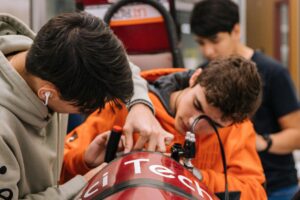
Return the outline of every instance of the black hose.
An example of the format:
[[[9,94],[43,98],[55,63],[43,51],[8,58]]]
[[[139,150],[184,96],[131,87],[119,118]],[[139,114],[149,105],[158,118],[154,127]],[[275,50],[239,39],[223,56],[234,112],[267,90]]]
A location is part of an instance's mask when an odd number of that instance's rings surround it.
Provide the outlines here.
[[[109,25],[112,18],[115,13],[123,6],[134,3],[143,3],[149,5],[150,5],[156,9],[162,16],[163,17],[165,26],[167,30],[169,43],[171,49],[171,53],[173,58],[173,64],[175,68],[182,68],[184,67],[182,55],[180,49],[176,46],[178,45],[178,41],[175,23],[174,22],[172,18],[166,9],[158,2],[151,0],[121,0],[111,5],[105,14],[104,18],[104,22],[105,22]]]
[[[222,161],[224,173],[225,185],[225,200],[229,200],[228,182],[227,173],[227,165],[225,153],[223,144],[220,138],[220,136],[215,124],[212,120],[211,118],[206,115],[199,115],[194,121],[191,127],[192,130],[190,131],[194,132],[194,130],[193,130],[195,126],[199,121],[199,120],[204,119],[207,121],[214,130],[217,135],[218,140],[221,152]]]

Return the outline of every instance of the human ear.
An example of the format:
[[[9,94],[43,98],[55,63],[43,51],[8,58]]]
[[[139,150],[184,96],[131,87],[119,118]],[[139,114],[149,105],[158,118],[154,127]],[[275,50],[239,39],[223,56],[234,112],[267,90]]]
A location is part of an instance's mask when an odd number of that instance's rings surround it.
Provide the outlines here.
[[[231,34],[233,38],[234,39],[238,41],[240,41],[241,33],[240,25],[238,24],[239,23],[235,24],[231,32]]]
[[[50,86],[46,86],[48,85],[41,87],[38,91],[38,96],[43,102],[44,100],[44,105],[48,105],[49,99],[52,99],[56,97],[57,93],[55,89]]]
[[[51,92],[50,91],[46,91],[44,94],[45,98],[44,106],[45,104],[47,107],[49,99],[51,95]]]
[[[198,77],[201,73],[202,72],[202,68],[200,68],[196,70],[191,77],[189,81],[189,87],[193,87],[195,84]]]

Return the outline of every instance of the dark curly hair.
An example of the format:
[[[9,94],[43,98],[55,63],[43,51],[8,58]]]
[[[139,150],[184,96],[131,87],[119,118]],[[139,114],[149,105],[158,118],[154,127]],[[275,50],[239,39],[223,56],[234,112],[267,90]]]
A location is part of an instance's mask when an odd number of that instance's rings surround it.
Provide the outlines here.
[[[227,58],[212,60],[198,77],[196,82],[205,88],[205,94],[207,102],[211,105],[220,109],[223,114],[222,116],[222,120],[232,120],[235,122],[241,122],[245,119],[251,117],[256,111],[260,105],[262,94],[262,81],[256,67],[256,64],[251,61],[239,56],[232,56]]]
[[[26,62],[26,70],[30,73],[42,79],[53,83],[58,89],[63,100],[73,102],[74,105],[79,107],[81,112],[91,112],[99,108],[102,109],[107,101],[114,102],[117,106],[121,106],[120,102],[127,103],[133,94],[133,88],[132,75],[124,48],[122,44],[112,32],[109,27],[104,24],[102,20],[92,15],[83,12],[79,13],[65,13],[57,16],[48,21],[41,29],[38,33],[27,55]]]

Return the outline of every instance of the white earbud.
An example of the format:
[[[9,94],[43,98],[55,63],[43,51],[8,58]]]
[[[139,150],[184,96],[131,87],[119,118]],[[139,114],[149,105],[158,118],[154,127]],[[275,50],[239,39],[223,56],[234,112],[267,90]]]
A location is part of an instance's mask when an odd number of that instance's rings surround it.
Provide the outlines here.
[[[51,96],[51,92],[50,91],[46,91],[44,94],[45,98],[44,106],[45,104],[47,107],[49,98]]]

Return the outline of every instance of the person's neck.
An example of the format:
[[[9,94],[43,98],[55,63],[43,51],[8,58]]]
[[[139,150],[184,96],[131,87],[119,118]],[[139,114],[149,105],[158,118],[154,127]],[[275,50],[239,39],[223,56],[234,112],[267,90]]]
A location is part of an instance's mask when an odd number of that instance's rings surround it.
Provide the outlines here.
[[[176,91],[172,93],[171,93],[170,97],[170,101],[169,103],[171,111],[172,111],[175,115],[177,110],[178,104],[178,100],[179,102],[180,98],[184,92],[184,90],[178,90],[180,91]]]
[[[36,92],[36,88],[37,84],[36,81],[37,81],[35,77],[27,72],[25,66],[26,57],[27,55],[27,51],[22,51],[24,52],[19,52],[9,57],[8,58],[8,59],[10,63],[18,73],[26,82],[33,91]]]
[[[25,73],[25,62],[27,53],[26,51],[24,52],[19,52],[15,54],[8,57],[8,59],[11,64],[18,73],[23,77]]]
[[[237,47],[237,54],[245,58],[250,60],[252,57],[254,53],[254,50],[251,48],[241,43],[239,43]]]

